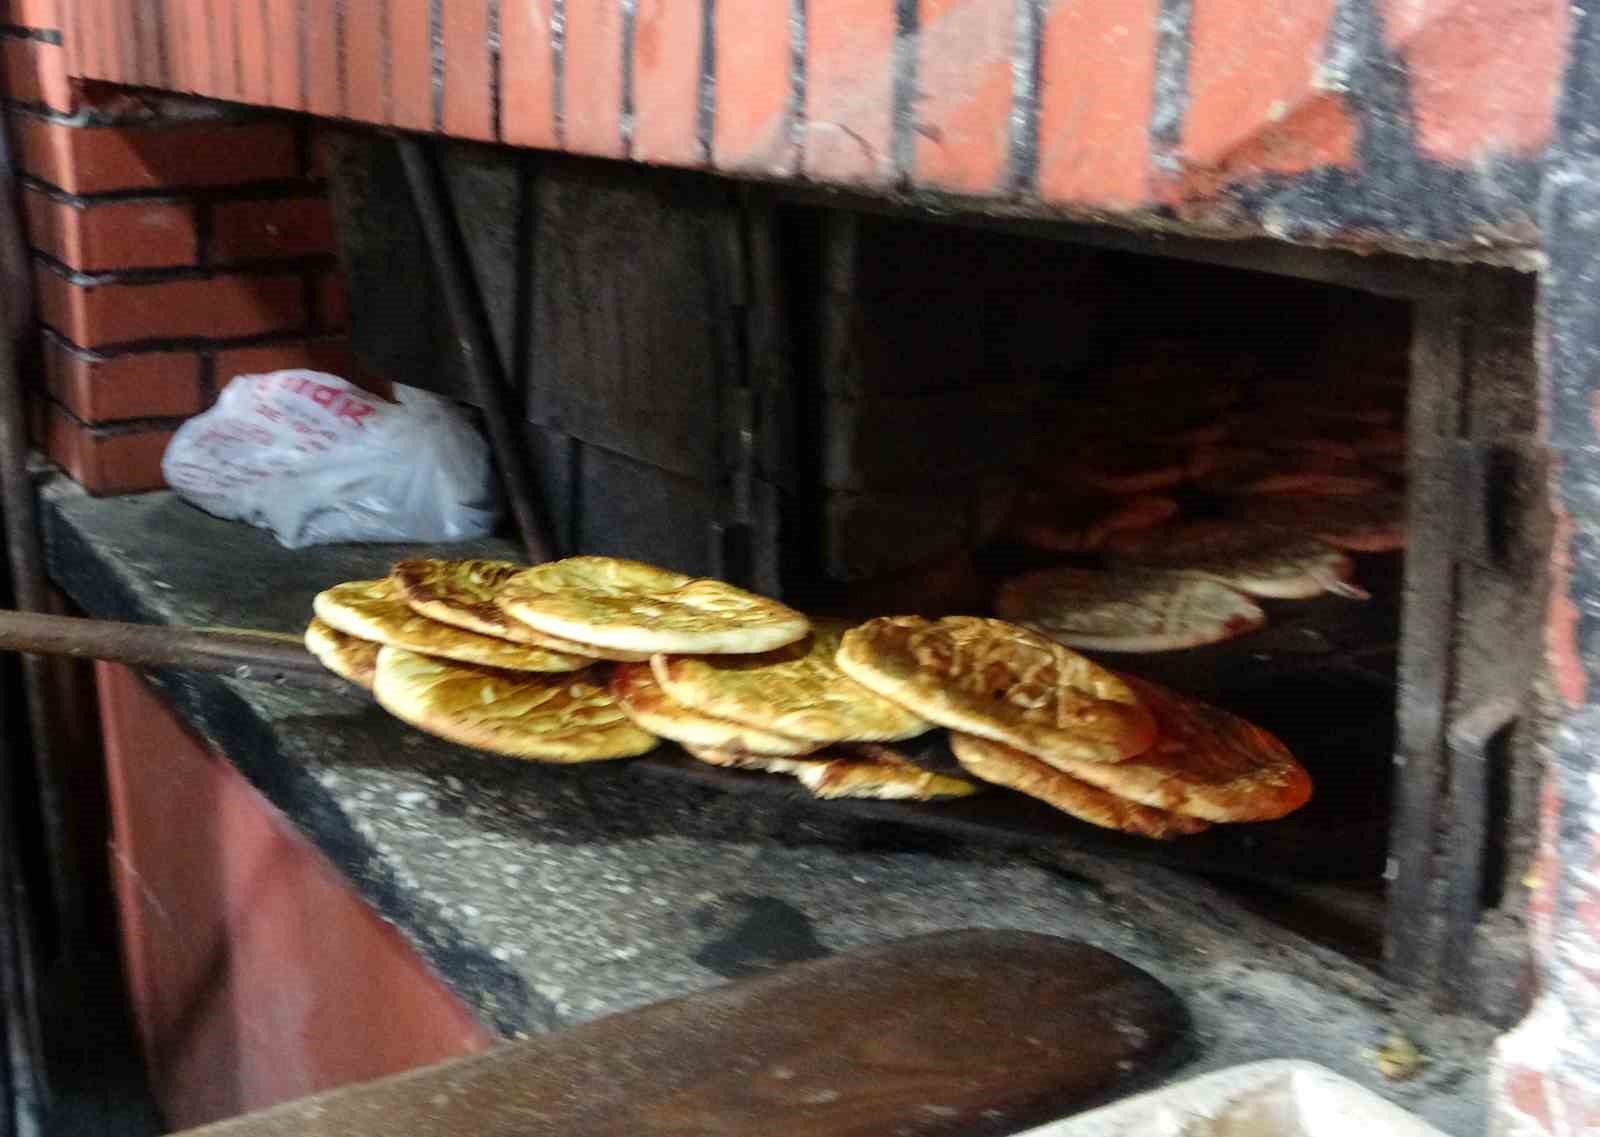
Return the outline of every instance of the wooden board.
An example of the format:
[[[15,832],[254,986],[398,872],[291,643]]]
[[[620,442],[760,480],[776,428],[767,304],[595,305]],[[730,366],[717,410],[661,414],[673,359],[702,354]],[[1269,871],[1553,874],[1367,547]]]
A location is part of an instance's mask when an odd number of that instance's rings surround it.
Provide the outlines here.
[[[756,1137],[920,1137],[1006,1133],[1096,1103],[1160,1069],[1183,1034],[1186,1015],[1176,996],[1149,975],[1098,949],[1054,937],[1005,930],[941,933],[822,959],[415,1072],[339,1090],[257,1115],[191,1131],[193,1137],[534,1137]]]

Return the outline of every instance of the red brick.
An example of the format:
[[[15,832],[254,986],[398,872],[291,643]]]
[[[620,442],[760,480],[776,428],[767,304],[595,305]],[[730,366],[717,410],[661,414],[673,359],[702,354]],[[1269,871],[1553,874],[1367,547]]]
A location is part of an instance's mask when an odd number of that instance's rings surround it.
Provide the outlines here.
[[[271,0],[268,6],[267,24],[270,47],[270,76],[271,84],[270,101],[275,106],[290,109],[304,109],[302,95],[300,43],[301,8],[295,0]]]
[[[159,339],[244,337],[299,328],[306,323],[303,282],[298,275],[218,275],[211,278],[142,283],[109,282],[89,284],[72,282],[50,269],[36,271],[40,319],[73,343],[89,348]]]
[[[0,0],[0,24],[50,30],[62,30],[61,0]]]
[[[302,33],[306,46],[307,92],[307,110],[311,113],[326,116],[336,116],[343,113],[340,90],[337,24],[338,5],[325,2],[305,5],[301,8]]]
[[[1051,201],[1124,207],[1144,201],[1149,195],[1150,146],[1148,133],[1155,65],[1158,0],[1127,0],[1120,4],[1052,4],[1044,23],[1041,57],[1038,181],[1040,195]]]
[[[48,389],[52,398],[66,407],[79,420],[92,424],[139,418],[187,416],[202,409],[201,358],[193,352],[145,352],[105,358],[78,352],[55,337],[48,337],[44,352]]]
[[[161,460],[174,432],[170,427],[159,427],[137,430],[96,428],[80,422],[60,407],[52,405],[47,423],[46,448],[47,455],[92,494],[101,495],[140,492],[162,488]]]
[[[698,166],[702,157],[697,135],[701,49],[701,12],[699,6],[672,0],[638,0],[635,17],[633,67],[634,112],[633,156],[640,161]],[[773,22],[786,26],[786,19]]]
[[[895,36],[895,5],[883,0],[814,0],[807,9],[806,133],[803,158],[805,174],[822,180],[859,183],[884,183],[892,176],[891,133],[892,107],[892,53]]]
[[[1489,155],[1535,156],[1545,148],[1552,132],[1569,32],[1571,5],[1565,0],[1505,0],[1497,4],[1465,5],[1455,0],[1382,0],[1383,24],[1390,47],[1405,58],[1419,149],[1431,158],[1454,163],[1472,162]]]
[[[297,256],[332,252],[335,246],[334,224],[328,201],[320,197],[301,197],[292,199],[256,200],[217,203],[212,209],[208,259],[212,265],[254,259]]]
[[[61,262],[81,271],[188,266],[197,263],[197,241],[195,207],[190,203],[138,200],[77,204],[55,199],[32,188],[23,194],[31,244]]]
[[[367,122],[382,122],[387,112],[387,94],[384,84],[384,62],[381,51],[380,12],[384,0],[344,0],[345,33],[345,93],[342,113],[348,117]]]
[[[347,340],[340,338],[228,349],[216,353],[213,377],[218,392],[238,376],[294,369],[309,369],[336,375],[386,398],[392,396],[392,387],[387,381],[368,372],[357,361]]]
[[[334,330],[346,328],[349,323],[349,301],[344,279],[340,272],[330,272],[319,280],[316,287],[318,320],[319,326],[324,330]]]
[[[458,0],[442,7],[442,36],[444,60],[443,129],[453,136],[490,140],[494,138],[488,35],[488,0]]]
[[[980,0],[922,0],[918,87],[923,96],[917,101],[918,125],[915,148],[915,179],[922,183],[959,192],[984,192],[999,189],[1007,167],[1013,86],[1012,50],[1015,16],[1007,7]]]
[[[792,82],[791,31],[788,19],[774,19],[768,0],[717,0],[715,34],[715,114],[713,120],[713,163],[717,168],[780,175],[792,173],[798,156],[790,132],[789,102]]]
[[[615,158],[622,155],[620,123],[622,79],[620,5],[599,0],[580,0],[568,3],[565,13],[564,102],[565,147],[571,151]]]
[[[13,119],[22,168],[35,176],[70,192],[84,194],[126,189],[229,185],[294,176],[299,172],[293,129],[282,123],[234,123],[204,122],[168,127],[80,127],[19,113]]]
[[[180,69],[185,77],[185,89],[198,92],[209,90],[212,83],[214,62],[212,45],[213,27],[209,14],[208,0],[177,0],[183,12],[181,23],[187,34],[178,44],[184,61]]]
[[[1260,172],[1293,173],[1328,165],[1348,165],[1352,161],[1355,130],[1338,97],[1322,91],[1318,81],[1334,0],[1195,0],[1192,17],[1189,87],[1191,98],[1183,126],[1181,150],[1187,194],[1208,194],[1218,181],[1238,181]]]
[[[167,86],[176,91],[194,91],[195,87],[187,44],[192,33],[188,0],[170,0],[164,7],[164,16],[160,29],[163,50],[167,61]]]
[[[271,58],[271,46],[267,34],[261,0],[231,0],[239,47],[240,96],[245,102],[260,103],[267,101],[270,89],[269,62]]]
[[[521,146],[552,148],[556,145],[553,112],[553,87],[550,32],[550,0],[525,0],[511,5],[501,5],[501,65],[502,133],[506,142]]]
[[[242,53],[236,50],[240,29],[238,25],[239,0],[211,0],[211,15],[210,26],[213,32],[214,58],[212,85],[206,93],[215,97],[244,102],[246,97],[242,85],[244,68]]]
[[[73,90],[68,78],[65,49],[61,46],[44,43],[33,39],[7,36],[0,43],[7,95],[14,100],[47,106],[54,110],[71,114],[75,105]]]
[[[428,0],[386,0],[389,10],[391,123],[402,128],[428,130],[434,127],[430,9]]]

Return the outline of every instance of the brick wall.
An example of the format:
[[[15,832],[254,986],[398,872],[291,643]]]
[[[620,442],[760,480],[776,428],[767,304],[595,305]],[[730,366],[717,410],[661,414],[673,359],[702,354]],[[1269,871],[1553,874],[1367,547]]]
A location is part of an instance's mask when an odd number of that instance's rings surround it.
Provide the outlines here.
[[[302,119],[69,81],[60,28],[10,23],[0,28],[0,45],[11,147],[19,174],[17,195],[33,257],[40,339],[36,386],[43,445],[49,456],[94,493],[136,492],[161,486],[160,458],[177,423],[207,406],[235,374],[303,365],[351,376],[342,278],[333,255],[334,234],[312,134]],[[0,19],[50,20],[54,4],[13,2],[0,6]]]

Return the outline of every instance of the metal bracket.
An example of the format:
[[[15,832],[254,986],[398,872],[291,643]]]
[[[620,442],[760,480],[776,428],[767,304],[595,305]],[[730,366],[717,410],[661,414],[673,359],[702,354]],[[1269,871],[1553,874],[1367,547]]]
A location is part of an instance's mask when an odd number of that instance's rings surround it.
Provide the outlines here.
[[[1458,1005],[1467,1001],[1471,980],[1469,963],[1481,906],[1485,856],[1489,833],[1490,748],[1496,738],[1515,724],[1522,710],[1522,698],[1502,695],[1488,698],[1455,717],[1447,730],[1446,741],[1450,772],[1450,812],[1455,845],[1446,885],[1447,933],[1442,948],[1440,973],[1443,986]]]
[[[1510,523],[1507,513],[1513,506],[1512,488],[1519,483],[1525,484],[1545,470],[1548,457],[1544,447],[1532,439],[1497,439],[1488,441],[1472,438],[1452,439],[1442,456],[1449,462],[1448,474],[1456,510],[1454,558],[1485,569],[1508,572],[1515,567],[1508,563],[1506,534]]]

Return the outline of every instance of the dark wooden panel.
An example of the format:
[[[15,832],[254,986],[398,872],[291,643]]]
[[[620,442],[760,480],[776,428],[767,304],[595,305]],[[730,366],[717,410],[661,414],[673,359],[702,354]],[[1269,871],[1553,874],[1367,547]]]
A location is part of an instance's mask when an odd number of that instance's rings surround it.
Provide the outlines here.
[[[717,290],[709,274],[713,220],[727,212],[727,192],[701,180],[651,176],[635,170],[626,178],[554,162],[540,171],[534,193],[537,226],[528,415],[537,423],[681,475],[709,481],[717,475],[720,414],[714,321],[728,315],[717,310]]]
[[[575,552],[631,557],[693,574],[714,574],[716,570],[712,555],[713,523],[719,518],[717,497],[703,481],[669,472],[599,447],[579,443],[575,497]]]
[[[550,1135],[857,1137],[1003,1134],[1076,1109],[1155,1068],[1183,1034],[1186,1015],[1175,996],[1149,975],[1100,950],[1053,937],[1010,931],[969,931],[933,935],[791,966],[778,972],[505,1047],[480,1056],[350,1089],[200,1131],[208,1137],[385,1137],[402,1132],[415,1137],[539,1137]]]

